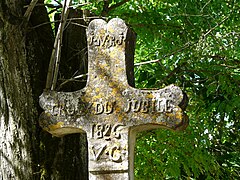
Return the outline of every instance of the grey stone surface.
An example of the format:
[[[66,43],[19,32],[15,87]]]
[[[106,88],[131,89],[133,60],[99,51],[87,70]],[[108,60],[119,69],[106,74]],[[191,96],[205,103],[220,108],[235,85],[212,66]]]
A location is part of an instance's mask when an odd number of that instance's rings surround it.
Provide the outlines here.
[[[89,179],[133,179],[133,170],[134,154],[135,136],[136,132],[159,128],[166,128],[174,130],[187,128],[188,119],[184,111],[183,103],[186,99],[184,94],[180,88],[174,85],[168,86],[162,89],[154,90],[144,90],[133,88],[133,50],[135,35],[126,25],[122,19],[114,18],[107,23],[101,19],[93,20],[87,29],[88,43],[88,78],[86,87],[78,91],[72,92],[65,92],[45,91],[40,97],[40,105],[44,110],[39,121],[42,128],[55,136],[63,136],[67,134],[86,132],[88,137],[89,157]]]

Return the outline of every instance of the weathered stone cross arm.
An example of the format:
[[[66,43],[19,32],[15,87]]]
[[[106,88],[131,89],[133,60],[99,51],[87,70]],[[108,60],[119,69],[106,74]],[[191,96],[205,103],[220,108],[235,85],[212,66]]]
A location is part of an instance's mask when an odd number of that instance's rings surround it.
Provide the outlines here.
[[[135,41],[135,35],[126,25],[123,20],[116,18],[111,20],[107,23],[100,19],[92,21],[87,29],[88,43],[88,78],[86,87],[75,92],[65,92],[45,91],[40,98],[40,106],[45,110],[40,117],[40,125],[48,132],[56,136],[61,136],[73,133],[86,132],[89,146],[89,165],[90,179],[105,179],[108,177],[111,179],[119,178],[126,179],[133,179],[133,160],[134,154],[135,132],[162,127],[175,130],[187,128],[188,118],[184,112],[185,108],[186,97],[179,87],[171,85],[159,90],[144,90],[133,88],[133,53]]]
[[[56,136],[61,136],[72,133],[81,132],[87,132],[89,124],[89,122],[98,124],[105,123],[121,123],[130,127],[139,127],[139,125],[146,126],[144,129],[158,128],[160,126],[175,130],[184,126],[188,120],[183,110],[184,107],[179,106],[184,100],[185,102],[184,95],[180,89],[174,85],[170,85],[163,89],[151,91],[152,90],[141,90],[129,87],[120,92],[122,94],[115,94],[121,87],[107,91],[105,91],[104,87],[100,88],[98,93],[95,92],[94,95],[87,96],[87,91],[86,89],[75,92],[68,93],[64,92],[45,92],[42,94],[40,103],[42,108],[46,111],[41,115],[41,124],[44,129]]]

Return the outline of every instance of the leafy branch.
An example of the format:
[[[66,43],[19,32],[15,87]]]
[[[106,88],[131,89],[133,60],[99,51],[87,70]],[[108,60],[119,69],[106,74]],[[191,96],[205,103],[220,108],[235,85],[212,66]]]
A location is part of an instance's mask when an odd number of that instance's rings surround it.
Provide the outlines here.
[[[227,20],[230,16],[228,16],[224,18],[221,22],[217,23],[217,25],[216,25],[210,29],[199,38],[199,40],[191,43],[189,42],[185,44],[185,45],[178,49],[172,52],[165,55],[161,58],[153,60],[137,63],[134,64],[134,66],[139,66],[152,63],[156,63],[164,59],[165,58],[175,54],[182,51],[183,50],[194,45],[198,43],[203,39],[204,39],[213,31]]]
[[[182,51],[183,50],[197,43],[198,42],[193,42],[195,43],[186,43],[185,45],[178,49],[170,53],[165,55],[161,58],[153,60],[142,62],[133,64],[135,65],[133,66],[139,66],[152,63],[156,63],[159,62],[167,57],[168,57]]]
[[[220,23],[216,23],[218,24],[216,25],[205,33],[203,36],[204,37],[205,37],[214,30],[226,21],[230,16],[225,17]]]
[[[130,0],[124,0],[120,2],[116,4],[115,4],[108,8],[109,12],[110,11],[124,4]]]
[[[101,16],[106,16],[109,12],[110,11],[124,4],[130,0],[124,0],[109,7],[109,1],[107,0],[105,2],[104,0],[103,10],[101,14]]]

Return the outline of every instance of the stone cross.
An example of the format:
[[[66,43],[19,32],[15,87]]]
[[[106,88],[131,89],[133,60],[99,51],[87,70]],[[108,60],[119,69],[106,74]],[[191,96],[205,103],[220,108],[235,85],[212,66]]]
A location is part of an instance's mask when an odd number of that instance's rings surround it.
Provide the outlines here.
[[[63,136],[67,134],[84,132],[87,133],[89,155],[89,179],[101,179],[105,180],[117,179],[121,180],[134,179],[134,149],[136,132],[159,128],[166,128],[174,130],[180,129],[187,126],[188,119],[184,112],[184,94],[179,87],[172,85],[156,90],[144,90],[133,88],[133,52],[135,41],[135,35],[126,25],[122,19],[114,18],[107,23],[103,20],[99,19],[91,21],[87,29],[88,45],[88,76],[86,88],[73,92],[67,92],[45,91],[40,97],[40,105],[44,110],[40,117],[40,124],[43,129],[55,136]]]

